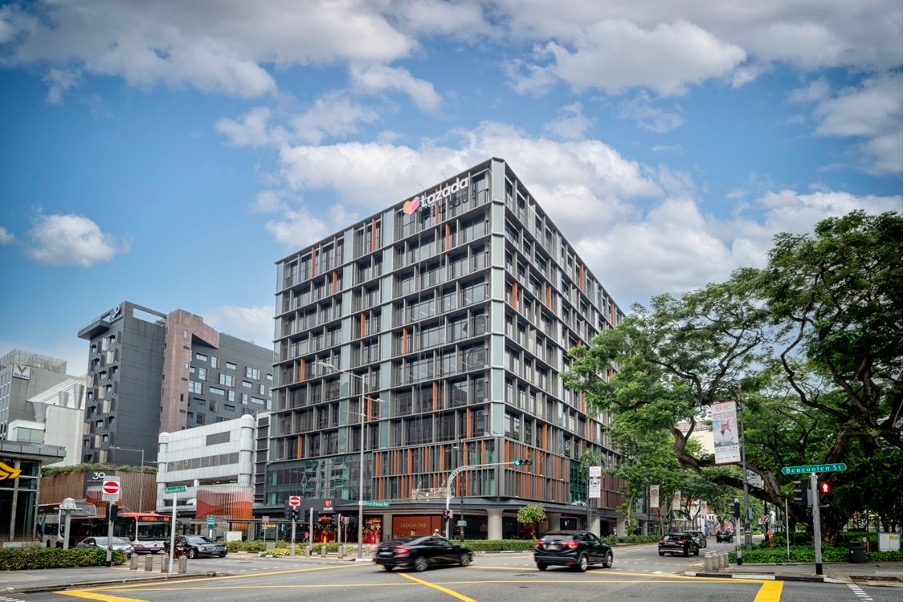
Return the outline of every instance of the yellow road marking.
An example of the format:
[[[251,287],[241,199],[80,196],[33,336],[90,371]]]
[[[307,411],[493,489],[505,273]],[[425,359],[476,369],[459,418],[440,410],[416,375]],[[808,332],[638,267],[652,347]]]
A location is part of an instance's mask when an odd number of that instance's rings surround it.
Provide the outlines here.
[[[86,590],[66,590],[61,592],[54,592],[55,594],[94,600],[99,600],[105,602],[148,602],[142,599],[130,598],[108,595]]]
[[[781,595],[783,587],[783,581],[765,581],[755,597],[754,602],[779,602],[781,599]]]
[[[434,583],[423,580],[404,573],[399,573],[399,575],[414,582],[436,590],[440,591],[464,602],[477,602],[470,598],[452,590]]]

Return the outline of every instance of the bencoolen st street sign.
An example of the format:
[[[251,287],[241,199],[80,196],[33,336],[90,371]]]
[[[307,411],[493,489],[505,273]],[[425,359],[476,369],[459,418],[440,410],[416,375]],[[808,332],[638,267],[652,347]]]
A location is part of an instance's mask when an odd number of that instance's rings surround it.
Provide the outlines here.
[[[787,475],[805,474],[823,472],[842,472],[846,470],[846,464],[842,463],[835,463],[833,464],[807,465],[795,466],[786,466],[781,469],[782,474]]]

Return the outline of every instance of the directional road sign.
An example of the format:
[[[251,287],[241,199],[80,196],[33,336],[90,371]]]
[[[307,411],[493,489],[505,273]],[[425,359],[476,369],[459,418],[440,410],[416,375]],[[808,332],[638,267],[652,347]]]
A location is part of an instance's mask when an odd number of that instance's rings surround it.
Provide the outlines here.
[[[166,494],[175,493],[181,493],[186,491],[186,486],[182,485],[177,485],[179,486],[173,486],[165,488],[165,492]]]
[[[833,464],[807,465],[795,466],[786,466],[781,469],[782,474],[786,475],[790,475],[825,472],[842,472],[846,470],[846,464],[842,463],[835,463]]]

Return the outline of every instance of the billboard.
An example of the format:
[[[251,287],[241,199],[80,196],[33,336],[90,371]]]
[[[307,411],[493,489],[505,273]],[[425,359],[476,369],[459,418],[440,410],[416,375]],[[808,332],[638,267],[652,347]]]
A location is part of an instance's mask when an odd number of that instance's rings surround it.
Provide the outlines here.
[[[736,407],[735,401],[712,404],[712,425],[714,441],[715,464],[724,464],[737,463],[741,462],[738,434],[738,427]]]

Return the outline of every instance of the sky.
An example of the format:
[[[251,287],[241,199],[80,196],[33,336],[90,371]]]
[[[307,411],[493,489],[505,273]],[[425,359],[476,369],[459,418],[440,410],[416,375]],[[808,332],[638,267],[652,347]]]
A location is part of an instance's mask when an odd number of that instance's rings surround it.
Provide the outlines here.
[[[777,232],[809,233],[818,221],[859,209],[872,213],[902,210],[902,6],[900,0],[696,0],[604,0],[191,0],[0,0],[0,308],[0,355],[16,348],[67,360],[70,375],[85,373],[88,346],[76,332],[125,299],[164,313],[178,308],[197,314],[219,331],[270,347],[272,340],[277,260],[492,157],[504,158],[624,311],[661,293],[682,293],[727,279],[736,267],[763,267]]]

